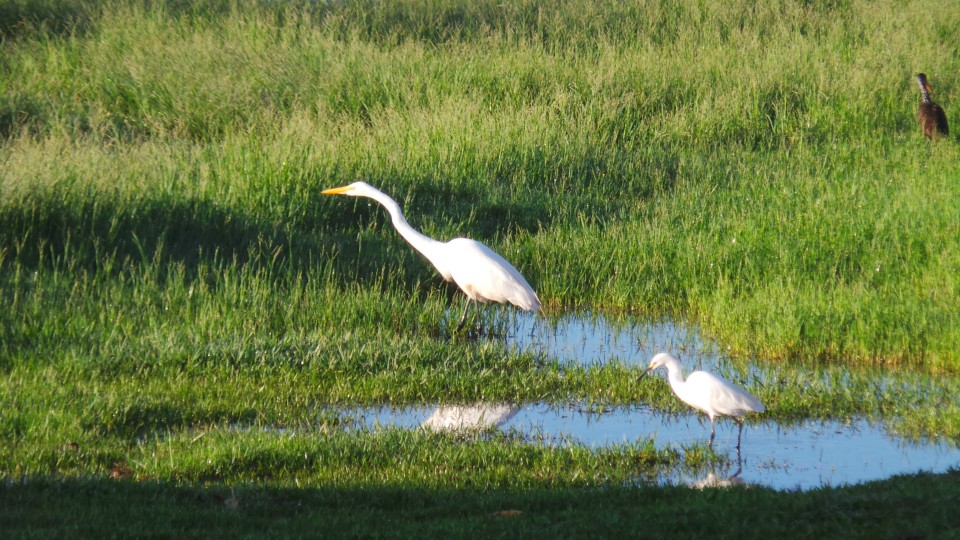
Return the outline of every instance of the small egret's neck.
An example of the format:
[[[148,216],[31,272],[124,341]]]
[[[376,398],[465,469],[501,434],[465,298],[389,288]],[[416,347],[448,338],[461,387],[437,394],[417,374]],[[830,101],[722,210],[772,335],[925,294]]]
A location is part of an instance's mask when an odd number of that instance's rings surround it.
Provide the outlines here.
[[[679,385],[683,385],[684,381],[682,367],[678,360],[672,357],[668,357],[664,362],[664,366],[668,372],[668,379],[671,386],[675,388]]]
[[[391,217],[392,223],[399,234],[413,247],[430,261],[447,281],[453,280],[451,274],[439,257],[436,249],[441,243],[421,233],[412,227],[406,220],[399,205],[391,197],[377,190],[372,190],[363,195],[375,200],[387,210]]]

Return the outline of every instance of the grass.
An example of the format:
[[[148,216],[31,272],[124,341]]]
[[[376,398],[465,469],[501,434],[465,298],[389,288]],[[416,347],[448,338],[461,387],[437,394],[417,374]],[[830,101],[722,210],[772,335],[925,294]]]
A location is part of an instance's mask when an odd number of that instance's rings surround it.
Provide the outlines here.
[[[718,457],[700,449],[625,447],[603,452],[563,451],[496,437],[471,441],[422,434],[338,435],[336,416],[317,421],[318,405],[484,400],[644,403],[668,412],[680,406],[662,385],[636,384],[637,369],[624,361],[588,368],[561,365],[535,352],[510,350],[496,337],[500,318],[487,335],[452,336],[447,321],[458,314],[460,296],[394,233],[384,212],[367,201],[319,197],[319,190],[363,178],[397,198],[415,227],[438,239],[469,235],[490,245],[522,269],[553,317],[572,309],[693,323],[721,344],[736,369],[727,374],[761,396],[777,420],[863,416],[882,419],[911,437],[960,437],[960,314],[960,214],[956,139],[930,145],[913,121],[918,98],[912,73],[926,71],[948,116],[956,107],[960,10],[948,3],[772,2],[699,5],[658,2],[420,2],[60,2],[8,2],[0,15],[0,269],[0,473],[7,524],[20,536],[143,532],[132,512],[151,507],[184,522],[212,519],[209,532],[249,535],[276,513],[346,497],[351,503],[330,512],[340,534],[375,534],[382,519],[398,520],[400,535],[424,521],[446,534],[592,530],[588,516],[601,511],[607,534],[635,531],[642,515],[659,516],[647,532],[701,535],[744,500],[786,518],[755,530],[836,534],[840,525],[936,536],[949,524],[933,502],[914,527],[888,506],[913,507],[953,488],[953,475],[916,477],[804,495],[747,490],[700,494],[667,488],[622,486],[637,477]],[[208,489],[223,497],[229,485],[264,515],[236,517],[209,500]],[[52,493],[94,494],[49,523],[38,513]],[[82,527],[75,515],[129,498],[137,503]],[[309,434],[290,437],[232,428],[241,425],[296,428]],[[692,504],[689,522],[671,523],[669,508]],[[525,504],[523,519],[507,521],[491,513]],[[309,512],[283,533],[303,535],[316,515]],[[739,367],[750,357],[765,367],[750,380]],[[189,526],[169,526],[158,534],[199,534]],[[378,497],[378,508],[360,503],[363,493]],[[650,514],[636,513],[637,500],[654,505]],[[411,512],[421,502],[437,513]]]
[[[820,536],[866,538],[950,537],[955,531],[952,482],[957,482],[956,473],[943,476],[921,475],[897,478],[867,486],[778,494],[762,489],[710,491],[706,492],[670,487],[654,490],[622,488],[558,488],[523,490],[422,489],[387,485],[370,488],[346,485],[313,487],[195,486],[179,488],[157,483],[99,480],[59,481],[42,480],[30,486],[15,485],[0,492],[0,502],[16,510],[0,515],[0,523],[8,530],[26,531],[24,538],[46,537],[48,532],[67,532],[79,536],[98,536],[106,532],[120,536],[227,536],[239,538],[280,537],[316,537],[318,529],[340,532],[344,536],[408,537],[423,534],[462,536],[541,538],[544,534],[553,537],[613,536],[658,537],[666,533],[674,537],[692,538],[711,533],[720,537],[767,538],[774,536],[801,538]],[[58,512],[48,512],[55,500]]]

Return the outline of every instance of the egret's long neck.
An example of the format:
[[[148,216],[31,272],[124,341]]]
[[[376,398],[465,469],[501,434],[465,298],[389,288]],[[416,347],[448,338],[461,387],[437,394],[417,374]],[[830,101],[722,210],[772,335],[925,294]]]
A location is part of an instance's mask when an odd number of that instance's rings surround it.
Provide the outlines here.
[[[452,277],[440,258],[437,248],[444,244],[421,233],[412,227],[406,220],[399,205],[390,197],[380,192],[367,195],[382,205],[390,214],[393,225],[399,234],[413,247],[430,261],[447,281],[451,281]]]
[[[683,377],[682,368],[678,362],[672,361],[668,361],[665,365],[668,372],[668,379],[671,386],[675,390],[684,384],[685,381]]]

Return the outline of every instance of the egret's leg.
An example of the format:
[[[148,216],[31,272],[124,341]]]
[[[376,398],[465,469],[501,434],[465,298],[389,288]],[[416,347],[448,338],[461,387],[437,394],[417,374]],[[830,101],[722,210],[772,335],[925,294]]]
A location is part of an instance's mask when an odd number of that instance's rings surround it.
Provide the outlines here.
[[[738,452],[738,456],[739,456],[741,444],[741,439],[743,426],[743,422],[738,420],[737,422],[739,426],[737,447],[736,445],[736,447]]]
[[[483,315],[485,307],[480,307],[479,302],[475,300],[473,302],[475,309],[474,308],[475,316],[476,328],[479,332],[483,330]]]
[[[738,477],[742,472],[742,461],[741,452],[738,444],[737,451],[737,469],[735,473],[728,478],[732,479]]]
[[[471,299],[467,296],[465,307],[458,325],[455,331],[460,331],[464,326],[471,303]],[[477,303],[474,301],[472,302],[475,304]]]
[[[715,430],[714,421],[712,417],[710,418],[711,426],[711,435],[709,440],[708,447],[712,447],[713,441],[714,443],[715,434]]]

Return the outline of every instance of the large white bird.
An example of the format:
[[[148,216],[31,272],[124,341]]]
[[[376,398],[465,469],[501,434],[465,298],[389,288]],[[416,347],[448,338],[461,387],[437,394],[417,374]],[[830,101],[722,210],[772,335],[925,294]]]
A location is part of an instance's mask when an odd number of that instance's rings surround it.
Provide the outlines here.
[[[463,328],[471,302],[476,306],[477,302],[509,303],[523,310],[532,311],[541,311],[541,304],[536,293],[519,271],[501,256],[482,243],[468,238],[456,238],[447,242],[438,241],[424,235],[408,224],[398,204],[389,196],[364,182],[356,182],[349,185],[325,190],[320,193],[327,195],[343,195],[372,198],[389,212],[394,227],[405,240],[431,262],[446,281],[453,281],[467,297],[467,302],[456,330]]]
[[[737,449],[739,450],[743,424],[741,417],[750,412],[764,412],[765,408],[758,398],[721,377],[704,371],[694,371],[684,381],[680,361],[667,353],[659,353],[653,357],[640,379],[656,368],[663,367],[667,368],[669,384],[679,399],[694,408],[704,412],[708,415],[711,423],[711,433],[709,445],[712,445],[715,435],[714,420],[716,416],[729,416],[734,418],[739,425]]]

